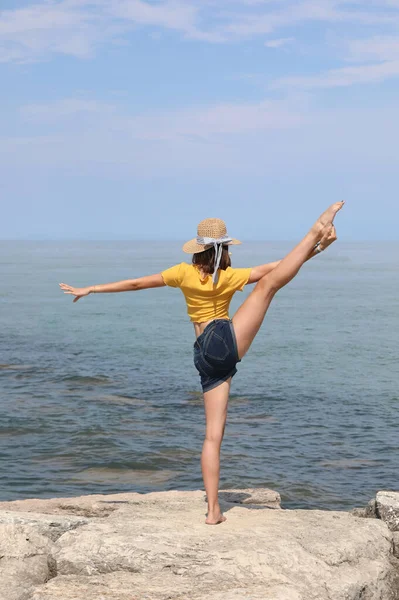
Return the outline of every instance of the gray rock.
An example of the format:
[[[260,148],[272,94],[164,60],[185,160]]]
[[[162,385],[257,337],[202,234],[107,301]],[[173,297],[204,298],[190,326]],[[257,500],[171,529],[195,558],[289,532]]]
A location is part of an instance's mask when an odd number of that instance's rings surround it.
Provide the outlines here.
[[[81,516],[86,518],[105,517],[111,514],[122,503],[128,503],[131,501],[139,500],[144,495],[137,493],[130,493],[126,494],[100,495],[92,495],[76,497],[44,499],[29,499],[0,502],[0,511],[7,510],[15,512],[29,512],[44,513],[54,515],[62,515]]]
[[[357,517],[366,518],[369,516],[367,512],[367,509],[363,507],[355,507],[350,510],[350,514]]]
[[[263,510],[256,506],[237,504],[224,511],[229,520],[218,526],[204,525],[205,512],[203,493],[192,492],[191,496],[175,494],[171,496],[151,494],[148,500],[132,506],[122,506],[107,519],[95,519],[84,527],[66,533],[55,542],[53,555],[60,575],[73,575],[78,578],[103,575],[123,571],[146,578],[149,592],[155,578],[160,572],[174,575],[173,585],[167,589],[165,578],[163,590],[149,597],[162,598],[168,593],[185,599],[188,585],[190,599],[201,598],[239,598],[237,589],[247,588],[248,598],[263,594],[264,598],[276,596],[284,599],[307,600],[351,600],[361,597],[376,600],[389,600],[390,588],[392,534],[381,520],[357,518],[346,512],[294,510]]]
[[[15,515],[35,510],[30,525],[14,525],[25,531],[35,526],[45,532],[51,511],[61,512],[67,519],[65,505],[75,516],[79,510],[92,514],[81,526],[67,530],[53,544],[47,537],[38,536],[38,547],[33,556],[47,557],[47,580],[44,566],[33,591],[30,581],[19,588],[20,595],[0,597],[2,600],[290,600],[399,600],[394,591],[397,580],[399,560],[392,553],[394,535],[383,521],[358,517],[348,512],[312,510],[284,510],[276,506],[279,495],[271,490],[222,490],[219,495],[227,521],[216,526],[205,525],[206,506],[204,491],[174,491],[44,500],[18,506]],[[20,549],[14,559],[23,561],[29,556]]]
[[[89,522],[87,519],[81,517],[58,515],[51,515],[40,513],[18,511],[18,512],[0,510],[0,524],[11,524],[32,525],[36,532],[49,538],[54,541],[64,533],[70,529],[74,529]]]
[[[376,509],[378,517],[382,519],[387,525],[391,531],[399,531],[399,491],[379,491],[376,495]]]
[[[393,553],[395,557],[399,559],[399,532],[393,532]]]
[[[369,501],[366,507],[356,507],[352,509],[351,509],[350,513],[354,515],[355,516],[366,518],[379,518],[377,512],[376,502],[375,498]]]
[[[60,575],[46,585],[38,587],[29,600],[173,600],[298,600],[307,600],[294,589],[290,589],[286,584],[279,585],[272,582],[260,585],[253,584],[248,587],[245,583],[234,588],[225,587],[217,591],[212,591],[210,584],[206,581],[186,579],[168,572],[152,575],[150,585],[147,577],[141,574],[118,572],[105,575],[95,575],[91,577]]]
[[[0,600],[25,600],[29,598],[33,587],[48,580],[51,575],[55,565],[50,557],[51,543],[49,539],[37,533],[33,527],[26,525],[9,523],[0,525]]]
[[[281,495],[276,491],[265,488],[251,489],[221,490],[219,493],[219,498],[221,502],[237,504],[255,504],[265,506],[272,508],[281,508]],[[204,501],[208,501],[206,497]]]
[[[371,499],[368,503],[365,509],[366,513],[365,516],[367,517],[374,518],[378,518],[377,512],[376,501],[375,499]]]

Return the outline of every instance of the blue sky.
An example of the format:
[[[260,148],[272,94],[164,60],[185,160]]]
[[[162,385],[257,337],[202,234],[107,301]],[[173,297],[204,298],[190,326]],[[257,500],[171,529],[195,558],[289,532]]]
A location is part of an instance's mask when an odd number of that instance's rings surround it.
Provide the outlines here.
[[[0,199],[1,205],[0,238],[183,239],[194,237],[197,221],[207,217],[225,218],[230,234],[243,239],[296,239],[302,236],[322,210],[333,201],[344,199],[348,202],[336,221],[340,238],[348,240],[398,239],[399,121],[399,0],[296,0],[157,0],[72,0],[33,2],[2,0],[0,14]]]

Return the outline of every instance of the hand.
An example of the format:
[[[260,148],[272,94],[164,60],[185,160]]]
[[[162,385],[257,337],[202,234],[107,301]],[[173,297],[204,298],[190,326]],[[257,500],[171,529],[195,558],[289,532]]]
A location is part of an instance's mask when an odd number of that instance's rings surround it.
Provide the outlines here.
[[[73,298],[73,302],[77,302],[80,298],[86,296],[90,294],[90,289],[89,287],[81,288],[75,288],[66,284],[62,283],[58,284],[60,285],[61,289],[63,289],[65,294],[71,294],[77,297]]]
[[[337,240],[337,235],[336,230],[334,225],[332,225],[328,233],[324,236],[320,242],[320,246],[322,250],[324,250],[334,242]]]

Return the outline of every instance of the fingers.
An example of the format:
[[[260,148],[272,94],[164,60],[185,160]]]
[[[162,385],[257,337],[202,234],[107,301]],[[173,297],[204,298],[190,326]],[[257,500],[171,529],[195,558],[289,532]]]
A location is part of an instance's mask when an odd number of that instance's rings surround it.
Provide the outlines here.
[[[77,295],[75,292],[69,291],[64,291],[64,294],[70,294],[75,296],[75,297],[73,301],[74,302],[75,302],[82,296]]]
[[[323,250],[324,250],[337,240],[337,236],[335,226],[332,224],[328,230],[324,235],[320,241],[320,245]]]
[[[77,295],[77,293],[76,289],[71,286],[68,285],[63,283],[60,283],[59,286],[64,290],[64,294],[70,294]]]
[[[327,247],[329,245],[331,237],[331,229],[329,229],[323,236],[320,241],[320,247],[323,249]]]
[[[61,288],[61,289],[70,291],[71,292],[79,288],[74,288],[74,287],[63,283],[59,283],[59,285]]]
[[[82,296],[78,295],[75,288],[64,283],[59,283],[59,286],[64,290],[64,294],[70,294],[75,296],[75,299],[74,297],[73,302],[77,302]]]

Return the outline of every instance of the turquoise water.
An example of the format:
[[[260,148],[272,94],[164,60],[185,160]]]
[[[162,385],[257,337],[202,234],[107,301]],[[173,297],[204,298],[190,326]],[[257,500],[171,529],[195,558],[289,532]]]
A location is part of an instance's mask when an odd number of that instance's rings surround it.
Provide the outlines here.
[[[181,291],[169,288],[114,294],[92,295],[75,303],[58,289],[59,281],[78,286],[107,282],[155,273],[186,258],[178,243],[118,242],[0,242],[0,500],[148,490],[203,489],[200,460],[205,424],[199,378],[192,362],[193,328],[186,315]],[[275,297],[260,332],[234,377],[223,444],[220,488],[265,486],[279,491],[285,508],[347,509],[365,504],[379,489],[399,489],[399,344],[399,243],[348,244],[339,241],[324,254],[307,263],[296,278]],[[294,243],[247,243],[233,250],[233,266],[252,266],[281,258]],[[233,297],[231,316],[253,285]]]

